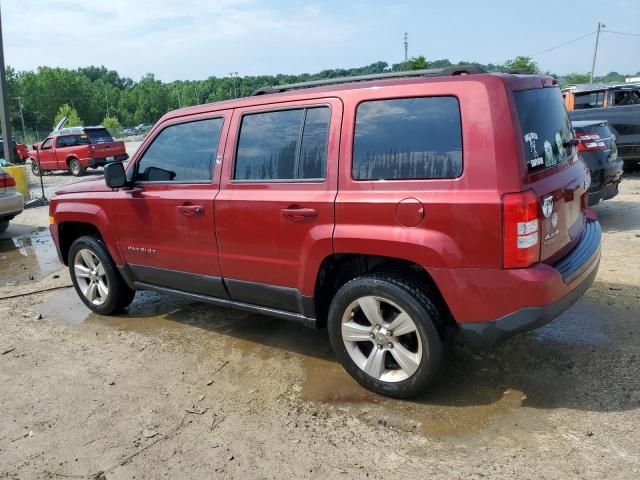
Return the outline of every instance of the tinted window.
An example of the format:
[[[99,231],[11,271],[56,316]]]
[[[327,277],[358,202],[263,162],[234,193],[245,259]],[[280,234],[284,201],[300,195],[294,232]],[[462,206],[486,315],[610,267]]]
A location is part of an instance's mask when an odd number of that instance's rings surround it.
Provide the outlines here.
[[[245,115],[242,120],[236,158],[234,180],[276,180],[319,179],[324,178],[326,162],[326,153],[330,113],[328,106],[315,108],[277,111]]]
[[[87,145],[91,143],[91,142],[88,136],[83,134],[84,135],[77,135],[61,136],[56,139],[56,144],[57,148],[63,148],[72,146],[83,145]]]
[[[104,143],[113,141],[111,134],[105,129],[86,129],[85,134],[90,138],[92,143]]]
[[[563,100],[558,88],[540,88],[531,90],[519,91],[514,93],[518,115],[522,131],[522,140],[524,144],[527,163],[530,172],[536,171],[558,164],[573,152],[573,148],[569,142],[572,140],[572,128]]]
[[[145,152],[137,166],[136,180],[143,181],[205,182],[211,180],[221,129],[223,125],[223,118],[216,118],[169,126],[160,132],[151,145]]]
[[[576,94],[574,102],[574,110],[603,107],[604,102],[604,92],[600,91],[601,92],[595,92]]]
[[[353,156],[352,177],[357,180],[412,179],[455,178],[462,173],[462,137],[459,104],[455,97],[430,97],[428,98],[398,99],[366,102],[359,105],[357,112]]]

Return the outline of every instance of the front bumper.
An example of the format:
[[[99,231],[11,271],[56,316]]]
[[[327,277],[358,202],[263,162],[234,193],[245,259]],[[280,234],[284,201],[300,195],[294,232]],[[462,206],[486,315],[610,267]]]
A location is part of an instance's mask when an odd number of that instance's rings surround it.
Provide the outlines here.
[[[22,212],[24,207],[24,198],[22,194],[18,192],[9,193],[0,195],[0,220],[9,219],[14,217]]]
[[[561,297],[545,305],[525,306],[494,320],[482,322],[470,322],[458,323],[466,343],[473,349],[485,349],[491,347],[517,333],[535,329],[542,326],[551,321],[575,303],[586,292],[593,282],[597,274],[600,258],[601,230],[598,221],[588,221],[582,239],[572,252],[552,267],[560,278],[566,288]],[[557,282],[549,282],[545,287],[549,289],[556,289]],[[542,285],[531,285],[532,291],[539,290]],[[519,288],[527,289],[528,285],[524,282]]]

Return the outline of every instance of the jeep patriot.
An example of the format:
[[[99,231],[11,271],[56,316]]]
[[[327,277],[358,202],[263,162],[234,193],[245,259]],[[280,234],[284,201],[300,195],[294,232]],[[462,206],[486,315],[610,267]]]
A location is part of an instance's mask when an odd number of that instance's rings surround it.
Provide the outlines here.
[[[61,261],[68,265],[78,297],[95,313],[106,315],[121,311],[131,303],[136,290],[149,290],[325,327],[336,355],[346,370],[365,388],[394,397],[412,397],[426,390],[439,375],[451,338],[459,332],[471,348],[487,348],[515,333],[539,327],[553,319],[581,297],[593,281],[599,266],[601,232],[599,224],[587,207],[588,172],[579,157],[562,97],[555,80],[546,76],[483,73],[459,68],[396,73],[262,88],[250,97],[176,110],[160,119],[126,167],[118,161],[105,166],[105,179],[72,184],[59,190],[50,205],[51,230]]]

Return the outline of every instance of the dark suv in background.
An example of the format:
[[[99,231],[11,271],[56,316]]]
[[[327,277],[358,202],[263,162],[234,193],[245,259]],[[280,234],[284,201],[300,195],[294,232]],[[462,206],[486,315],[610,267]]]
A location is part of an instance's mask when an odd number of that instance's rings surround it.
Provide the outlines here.
[[[577,147],[581,157],[590,171],[591,177],[591,183],[588,192],[590,206],[597,204],[602,200],[611,199],[617,195],[623,172],[623,161],[618,155],[615,136],[609,127],[607,121],[586,120],[584,121],[573,121],[572,125],[574,129]]]

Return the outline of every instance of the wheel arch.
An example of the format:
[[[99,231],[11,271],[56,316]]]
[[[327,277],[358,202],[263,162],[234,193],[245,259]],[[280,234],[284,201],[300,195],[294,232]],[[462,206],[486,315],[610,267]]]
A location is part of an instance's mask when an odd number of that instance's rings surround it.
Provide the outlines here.
[[[68,209],[72,206],[63,204],[59,206],[55,214],[56,221],[55,225],[58,248],[61,259],[66,266],[68,263],[68,255],[71,244],[78,238],[85,235],[90,235],[99,238],[105,245],[116,265],[124,265],[124,260],[117,246],[117,236],[113,225],[109,225],[109,220],[106,213],[99,205],[81,204],[82,210],[81,212],[76,211],[72,212]]]
[[[346,253],[328,255],[323,259],[317,273],[314,294],[314,305],[318,327],[325,327],[330,304],[333,297],[340,287],[350,280],[360,275],[373,272],[383,272],[392,273],[406,278],[417,284],[431,295],[432,299],[441,310],[449,326],[457,328],[457,325],[445,300],[438,286],[426,268],[412,261],[397,257],[366,254]]]

